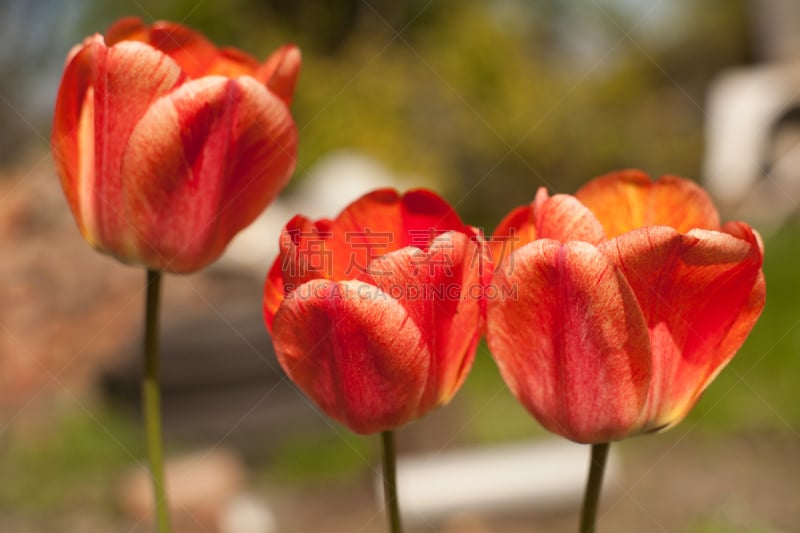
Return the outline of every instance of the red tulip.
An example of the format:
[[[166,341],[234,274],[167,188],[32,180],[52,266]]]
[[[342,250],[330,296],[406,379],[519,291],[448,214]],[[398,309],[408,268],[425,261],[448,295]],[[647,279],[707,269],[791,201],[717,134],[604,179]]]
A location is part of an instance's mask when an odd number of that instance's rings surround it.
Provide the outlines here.
[[[495,252],[517,238],[495,275],[493,284],[517,287],[519,298],[489,300],[487,327],[489,345],[504,378],[515,395],[547,429],[579,442],[599,443],[672,426],[684,418],[708,384],[736,353],[761,313],[765,299],[761,241],[748,225],[738,222],[720,226],[718,213],[704,191],[689,180],[668,176],[653,182],[640,171],[624,171],[595,179],[572,196],[539,194],[531,205],[515,210],[501,223],[492,240]]]
[[[113,25],[105,36],[93,35],[70,51],[56,101],[52,147],[64,190],[80,231],[91,245],[124,261],[143,263],[152,269],[185,272],[197,270],[217,258],[234,235],[249,224],[273,200],[288,180],[295,165],[297,132],[288,108],[300,65],[300,53],[295,46],[285,45],[262,64],[236,49],[218,49],[198,32],[171,22],[158,22],[147,28],[139,19],[125,18]]]
[[[298,216],[289,222],[282,233],[279,256],[268,275],[264,295],[264,313],[279,362],[295,384],[332,417],[360,434],[390,430],[413,420],[437,406],[447,403],[461,386],[471,366],[482,329],[483,256],[479,233],[463,224],[451,207],[434,193],[417,189],[402,196],[389,189],[369,193],[346,208],[336,219],[314,221]]]

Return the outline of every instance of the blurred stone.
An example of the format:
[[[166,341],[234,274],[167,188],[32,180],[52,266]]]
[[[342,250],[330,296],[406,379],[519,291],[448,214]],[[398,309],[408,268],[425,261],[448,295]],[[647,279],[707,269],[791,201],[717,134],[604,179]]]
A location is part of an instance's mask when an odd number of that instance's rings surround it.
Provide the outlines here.
[[[167,497],[170,505],[174,531],[187,533],[197,531],[217,532],[227,508],[244,484],[245,470],[240,460],[231,452],[219,449],[199,452],[168,460],[166,466],[166,477]],[[118,496],[119,506],[129,518],[137,522],[152,521],[154,516],[153,492],[149,472],[143,465],[126,474],[121,484]]]

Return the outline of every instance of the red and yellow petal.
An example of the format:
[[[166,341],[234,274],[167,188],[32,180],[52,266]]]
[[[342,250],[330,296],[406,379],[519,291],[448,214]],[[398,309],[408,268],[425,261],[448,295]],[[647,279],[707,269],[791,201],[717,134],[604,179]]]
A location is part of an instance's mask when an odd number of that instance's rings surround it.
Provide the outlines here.
[[[552,239],[560,242],[575,241],[580,241],[597,244],[607,239],[602,226],[593,213],[572,196],[560,194],[551,197],[538,208],[535,213],[538,238]]]
[[[650,379],[650,345],[645,321],[628,283],[598,248],[585,242],[562,243],[542,238],[515,251],[513,264],[508,263],[496,273],[493,282],[498,292],[507,296],[488,301],[487,341],[505,381],[518,399],[547,429],[578,442],[597,443],[621,438],[633,431],[646,397]]]
[[[429,355],[417,324],[410,319],[404,306],[375,287],[358,281],[334,282],[314,279],[287,295],[275,316],[273,327],[273,341],[279,362],[294,383],[330,416],[344,424],[357,433],[368,434],[396,428],[415,418],[428,375]]]
[[[592,212],[572,196],[561,194],[549,197],[545,189],[540,188],[534,201],[529,205],[517,208],[503,219],[493,233],[490,245],[495,264],[499,266],[517,249],[536,239],[549,239],[565,242],[572,240],[589,242],[595,244],[605,240],[605,233],[602,226]]]
[[[654,182],[643,172],[636,170],[625,170],[602,176],[591,181],[581,188],[575,195],[580,202],[590,209],[602,224],[610,239],[637,228],[657,225],[670,226],[681,234],[695,228],[719,230],[720,222],[718,213],[707,193],[692,181],[673,176],[664,176]]]
[[[219,52],[216,46],[201,33],[183,25],[167,21],[158,21],[148,28],[148,43],[155,48],[166,54],[176,61],[189,77],[195,79],[207,75],[218,60]]]
[[[482,283],[481,246],[463,233],[449,232],[436,238],[426,252],[414,247],[407,247],[375,259],[369,265],[371,283],[402,304],[408,312],[408,317],[418,325],[430,356],[428,382],[420,406],[421,413],[448,402],[461,386],[472,365],[478,341],[482,332],[483,312],[482,300],[484,288]]]
[[[283,268],[281,257],[277,257],[267,275],[262,300],[262,306],[263,314],[267,330],[272,333],[274,317],[287,292],[282,270]]]
[[[411,190],[402,195],[393,189],[379,189],[363,196],[344,209],[335,219],[336,232],[356,234],[368,229],[374,232],[388,233],[390,237],[385,253],[410,246],[426,249],[436,236],[447,231],[454,230],[463,232],[468,230],[451,206],[444,200],[433,192],[423,189]]]
[[[159,21],[150,26],[146,25],[139,17],[124,17],[112,25],[106,33],[106,41],[109,46],[125,41],[139,41],[147,44],[171,57],[191,79],[216,75],[232,78],[247,75],[253,77],[265,85],[289,106],[291,102],[301,63],[301,53],[295,45],[283,45],[262,64],[248,54],[236,48],[230,47],[218,48],[201,33],[183,25],[167,21]]]
[[[625,276],[634,292],[647,322],[653,353],[653,377],[641,421],[643,429],[661,428],[679,422],[695,402],[705,386],[734,355],[755,323],[764,305],[764,285],[761,271],[762,257],[754,236],[750,230],[750,239],[741,239],[725,233],[705,230],[692,230],[683,236],[670,227],[645,228],[630,232],[602,245],[602,250]]]
[[[279,239],[279,253],[267,277],[263,302],[265,319],[268,329],[271,329],[274,316],[285,294],[306,282],[316,279],[342,280],[347,279],[342,273],[347,269],[348,254],[346,249],[341,248],[335,253],[337,242],[330,228],[332,223],[329,219],[322,219],[315,222],[301,215],[296,215],[285,226]]]
[[[81,232],[85,234],[88,221],[84,222],[85,216],[82,207],[82,192],[83,184],[89,184],[89,193],[94,179],[94,91],[93,87],[97,74],[98,56],[106,57],[107,51],[101,36],[96,35],[71,52],[62,79],[56,100],[51,142],[55,161],[65,194]]]
[[[150,106],[132,133],[124,155],[122,177],[127,193],[125,201],[132,224],[138,229],[138,255],[148,264],[171,271],[184,272],[195,270],[216,259],[233,236],[253,220],[277,195],[289,179],[295,163],[297,136],[294,124],[285,104],[252,78],[244,77],[234,80],[221,77],[205,77],[187,83]]]
[[[313,222],[303,217],[297,217],[285,230],[281,242],[281,253],[285,266],[300,274],[289,274],[284,281],[294,283],[320,277],[336,280],[356,279],[369,280],[368,267],[371,260],[409,245],[425,250],[436,236],[448,231],[454,230],[478,237],[472,229],[465,226],[447,203],[432,192],[421,190],[408,191],[404,196],[392,189],[379,189],[363,196],[349,205],[333,220],[325,219]],[[324,273],[312,272],[307,267],[311,261],[324,262]]]
[[[122,185],[120,178],[122,155],[135,126],[154,101],[167,94],[185,80],[180,68],[166,56],[146,45],[131,41],[107,48],[99,36],[90,41],[74,55],[66,68],[57,98],[52,140],[52,147],[66,195],[82,233],[92,245],[122,257],[126,255],[132,240],[122,207]]]
[[[218,75],[230,78],[234,78],[247,75],[253,77],[259,67],[258,62],[250,55],[236,48],[230,47],[225,47],[218,50],[216,57],[204,75],[209,76]]]
[[[517,249],[535,240],[537,235],[533,205],[524,205],[514,209],[504,217],[495,229],[489,242],[493,263],[498,267]]]

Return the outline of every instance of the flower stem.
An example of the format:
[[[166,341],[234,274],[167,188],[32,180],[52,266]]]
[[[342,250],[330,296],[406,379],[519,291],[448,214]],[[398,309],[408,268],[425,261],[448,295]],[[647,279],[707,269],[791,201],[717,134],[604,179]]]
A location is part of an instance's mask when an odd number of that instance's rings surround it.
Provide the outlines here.
[[[396,455],[395,451],[394,434],[393,430],[388,430],[381,433],[383,457],[383,484],[385,505],[390,531],[392,533],[401,533],[402,529],[401,524],[397,493],[396,472]]]
[[[593,444],[591,448],[591,458],[588,479],[582,509],[579,533],[595,533],[597,511],[602,484],[605,466],[607,459],[610,443],[601,443],[599,444]]]
[[[142,388],[143,410],[146,428],[148,456],[154,492],[157,530],[160,533],[170,533],[170,524],[164,478],[161,412],[159,384],[159,353],[158,349],[161,272],[147,269],[147,279],[144,351],[144,370]]]

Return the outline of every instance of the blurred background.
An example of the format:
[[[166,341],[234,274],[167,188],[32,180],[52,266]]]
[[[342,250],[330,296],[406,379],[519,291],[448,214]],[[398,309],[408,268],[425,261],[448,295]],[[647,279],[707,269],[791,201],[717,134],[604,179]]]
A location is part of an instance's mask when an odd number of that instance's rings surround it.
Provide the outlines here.
[[[590,178],[620,168],[639,167],[652,175],[677,174],[702,182],[717,200],[725,218],[743,217],[761,230],[766,242],[767,308],[743,349],[710,387],[685,423],[664,434],[634,438],[618,445],[620,469],[606,493],[599,523],[608,531],[767,532],[796,530],[800,447],[798,258],[800,179],[800,6],[792,0],[446,0],[200,0],[36,0],[1,0],[0,13],[0,373],[0,530],[14,532],[149,531],[149,493],[139,471],[144,450],[138,411],[138,363],[145,274],[92,252],[75,231],[47,148],[52,110],[64,58],[72,45],[125,15],[178,21],[203,31],[216,44],[235,46],[262,58],[287,40],[301,46],[304,64],[292,109],[300,133],[299,166],[286,194],[217,266],[197,275],[167,277],[164,298],[164,386],[167,447],[174,462],[181,531],[233,532],[383,531],[383,519],[373,490],[378,444],[329,422],[281,377],[260,317],[261,287],[279,227],[295,212],[330,216],[366,189],[387,184],[431,187],[441,192],[468,222],[490,231],[510,208],[530,201],[538,187],[569,194]],[[483,346],[467,383],[452,404],[397,432],[401,456],[446,456],[453,452],[547,437],[507,391]],[[412,532],[573,531],[576,503],[568,497],[551,508],[465,509],[421,521]]]

